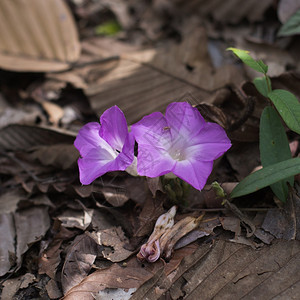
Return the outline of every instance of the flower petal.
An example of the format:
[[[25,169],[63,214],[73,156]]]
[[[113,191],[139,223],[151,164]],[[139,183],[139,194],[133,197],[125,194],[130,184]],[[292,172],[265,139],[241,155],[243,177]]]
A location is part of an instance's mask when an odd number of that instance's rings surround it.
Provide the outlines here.
[[[199,161],[199,160],[206,161],[211,161],[216,159],[222,155],[231,147],[231,143],[225,132],[223,128],[217,124],[211,123],[206,123],[203,129],[199,133],[193,140],[193,145],[188,147],[184,150],[186,158],[190,160],[192,158]]]
[[[80,177],[80,182],[85,185],[89,184],[97,178],[108,172],[109,166],[112,161],[116,158],[110,154],[107,150],[100,147],[95,147],[90,150],[83,158],[78,158],[78,162]]]
[[[132,135],[128,135],[126,139],[121,153],[116,157],[116,153],[112,153],[100,147],[96,147],[90,150],[84,157],[79,159],[78,163],[80,175],[80,182],[85,185],[89,184],[97,178],[103,175],[108,172],[120,170],[125,170],[132,162],[134,158],[134,154],[133,150],[134,146],[134,139]]]
[[[92,123],[88,123],[81,128],[74,142],[75,147],[79,150],[81,156],[84,157],[88,153],[94,148],[99,146],[109,152],[113,151],[112,150],[105,140],[104,140],[99,136],[100,124],[96,122],[90,122]]]
[[[169,127],[165,118],[161,112],[156,112],[144,117],[140,121],[135,124],[131,126],[131,130],[134,135],[136,140],[138,144],[149,145],[158,149],[168,149],[171,144],[171,136]]]
[[[155,146],[139,144],[137,160],[137,171],[140,176],[146,176],[151,178],[163,175],[168,173],[172,171],[175,165],[175,161],[170,157],[167,151],[162,149],[157,149]]]
[[[105,111],[100,118],[101,127],[100,132],[100,136],[110,144],[112,148],[121,151],[128,133],[128,129],[127,124],[125,117],[123,113],[117,106],[113,106]]]
[[[108,171],[114,171],[119,170],[124,171],[127,167],[131,165],[134,159],[134,143],[135,141],[133,136],[132,133],[128,133],[126,138],[122,149],[120,153],[112,163],[111,161],[109,168],[111,169]]]
[[[206,161],[188,160],[184,160],[176,163],[176,165],[173,171],[174,174],[183,180],[187,182],[195,188],[199,190],[200,190],[204,187],[213,167],[213,161]]]
[[[173,144],[177,138],[178,142],[179,148],[182,143],[186,144],[191,141],[195,137],[205,124],[205,121],[198,110],[190,105],[189,103],[185,102],[174,102],[169,105],[166,110],[166,117],[168,125],[171,129],[172,139],[173,137]]]

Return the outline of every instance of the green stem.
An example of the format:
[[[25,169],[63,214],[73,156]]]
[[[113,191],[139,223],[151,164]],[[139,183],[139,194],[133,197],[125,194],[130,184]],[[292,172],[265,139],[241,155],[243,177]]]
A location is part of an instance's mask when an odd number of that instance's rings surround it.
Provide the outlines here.
[[[267,84],[268,92],[271,92],[272,90],[270,85],[268,76],[265,74],[264,74]]]

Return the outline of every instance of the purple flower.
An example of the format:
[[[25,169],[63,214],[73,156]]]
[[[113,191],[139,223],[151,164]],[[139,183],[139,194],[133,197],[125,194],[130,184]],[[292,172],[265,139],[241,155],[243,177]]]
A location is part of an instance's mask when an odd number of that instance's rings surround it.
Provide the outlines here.
[[[89,123],[82,127],[78,134],[74,143],[75,147],[79,150],[81,157],[78,162],[80,177],[80,182],[85,185],[89,184],[93,181],[107,172],[119,170],[124,170],[133,163],[134,155],[134,139],[131,133],[128,133],[127,123],[123,113],[117,106],[113,106],[105,111],[100,118],[101,125],[96,122]]]
[[[214,123],[206,123],[198,110],[185,102],[174,102],[167,107],[165,117],[161,112],[156,112],[144,117],[142,120],[132,126],[132,131],[138,144],[137,171],[140,176],[155,177],[170,173],[172,173],[190,184],[197,189],[201,190],[204,186],[213,168],[213,161],[219,157],[231,147],[231,143],[222,127]]]

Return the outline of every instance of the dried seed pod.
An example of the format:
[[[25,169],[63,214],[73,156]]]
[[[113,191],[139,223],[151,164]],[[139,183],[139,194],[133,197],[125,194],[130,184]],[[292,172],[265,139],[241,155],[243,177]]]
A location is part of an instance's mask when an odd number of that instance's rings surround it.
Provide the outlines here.
[[[147,242],[147,243],[142,245],[139,253],[137,254],[137,258],[140,260],[146,260],[149,262],[154,262],[159,259],[161,253],[159,240],[162,235],[167,231],[171,229],[174,224],[174,219],[176,212],[177,208],[178,207],[174,206],[166,213],[161,215],[157,220],[154,229],[153,233],[152,233]]]
[[[179,239],[180,239],[188,233],[193,230],[198,226],[204,215],[204,214],[197,218],[189,216],[179,221],[160,238],[161,253],[163,254],[164,258],[168,259],[171,257],[172,251],[175,245]]]

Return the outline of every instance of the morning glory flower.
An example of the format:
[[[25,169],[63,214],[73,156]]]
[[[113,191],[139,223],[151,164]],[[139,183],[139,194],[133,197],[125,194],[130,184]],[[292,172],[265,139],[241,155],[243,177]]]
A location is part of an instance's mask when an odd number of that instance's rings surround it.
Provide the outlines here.
[[[89,184],[93,181],[107,172],[121,170],[126,170],[132,163],[134,159],[134,139],[131,133],[128,133],[127,123],[123,113],[117,106],[113,106],[105,111],[100,118],[101,125],[96,122],[92,122],[85,125],[81,128],[74,143],[75,147],[79,150],[81,156],[78,160],[79,171],[80,175],[80,182],[85,185]]]
[[[161,112],[156,112],[146,116],[136,124],[132,125],[132,132],[138,144],[137,169],[138,174],[142,176],[155,177],[170,173],[175,175],[199,190],[203,188],[213,168],[213,161],[219,157],[231,147],[231,143],[222,127],[214,123],[206,123],[198,110],[185,102],[174,102],[167,107],[165,117]]]

